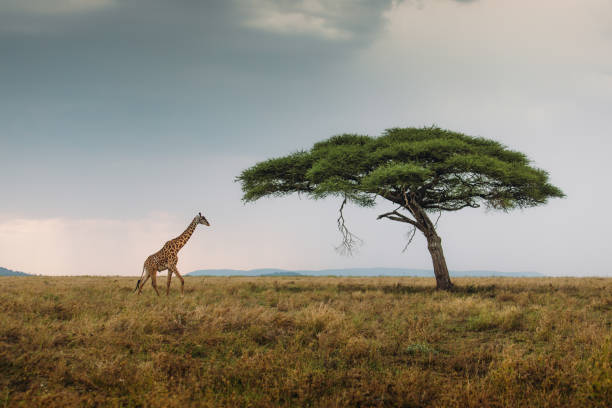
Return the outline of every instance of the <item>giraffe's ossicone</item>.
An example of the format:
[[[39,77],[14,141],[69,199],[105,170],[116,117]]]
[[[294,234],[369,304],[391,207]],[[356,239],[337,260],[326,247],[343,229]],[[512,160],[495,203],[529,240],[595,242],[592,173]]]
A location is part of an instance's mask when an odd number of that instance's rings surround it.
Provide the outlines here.
[[[159,297],[156,279],[157,272],[168,270],[167,287],[166,296],[169,292],[172,274],[174,274],[181,280],[181,293],[184,294],[184,279],[179,272],[176,266],[178,261],[178,251],[184,246],[191,236],[198,224],[210,226],[208,220],[199,212],[183,233],[177,237],[165,243],[162,249],[151,255],[145,260],[141,277],[138,281],[135,290],[140,294],[147,280],[151,278],[153,288]]]

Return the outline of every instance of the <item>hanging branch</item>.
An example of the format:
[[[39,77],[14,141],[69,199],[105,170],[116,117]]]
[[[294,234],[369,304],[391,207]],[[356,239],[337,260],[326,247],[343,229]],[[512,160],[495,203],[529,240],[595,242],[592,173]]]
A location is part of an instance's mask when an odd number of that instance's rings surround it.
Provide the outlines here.
[[[406,188],[402,188],[404,199],[404,203],[403,207],[409,210],[413,215],[417,221],[414,223],[410,223],[412,226],[411,232],[410,230],[407,235],[408,236],[408,240],[402,250],[402,253],[405,253],[413,240],[415,236],[417,228],[424,231],[420,224],[415,212],[410,208],[409,201]]]
[[[402,251],[402,253],[405,253],[412,241],[413,241],[417,228],[413,226],[411,231],[409,232],[408,233],[408,240],[404,247]]]
[[[345,220],[343,216],[343,211],[344,207],[347,202],[346,195],[339,210],[339,216],[337,220],[337,224],[338,228],[341,233],[342,237],[342,241],[340,245],[335,248],[340,254],[352,256],[353,252],[357,246],[361,246],[363,244],[363,240],[354,234],[349,231],[345,224]]]
[[[438,222],[442,214],[442,210],[439,212],[433,227],[437,229]]]

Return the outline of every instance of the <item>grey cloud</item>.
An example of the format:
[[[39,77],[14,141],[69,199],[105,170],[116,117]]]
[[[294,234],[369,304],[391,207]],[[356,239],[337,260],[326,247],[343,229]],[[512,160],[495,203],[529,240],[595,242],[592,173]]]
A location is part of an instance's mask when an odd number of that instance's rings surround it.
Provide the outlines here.
[[[273,0],[246,1],[230,0],[223,1],[217,0],[203,2],[190,0],[129,0],[121,3],[110,0],[81,0],[77,1],[55,0],[55,8],[42,1],[28,7],[16,6],[14,1],[0,5],[0,33],[10,32],[33,35],[38,33],[51,34],[69,33],[74,34],[91,31],[105,32],[128,22],[134,31],[163,33],[164,28],[173,27],[173,35],[189,34],[211,34],[224,27],[222,33],[231,37],[242,35],[242,41],[250,38],[244,34],[262,31],[267,33],[290,34],[296,36],[326,38],[317,35],[316,31],[300,30],[300,20],[288,20],[286,24],[293,24],[297,27],[288,26],[286,30],[274,30],[275,21],[287,16],[302,17],[321,24],[321,28],[345,33],[356,42],[366,41],[384,25],[383,13],[392,7],[392,0],[356,1],[307,0],[301,1]],[[128,34],[125,30],[121,30],[123,35]],[[253,24],[259,20],[261,24]],[[266,21],[271,27],[265,26]]]
[[[283,0],[252,1],[253,6],[246,21],[252,26],[272,32],[276,31],[281,33],[292,32],[296,34],[303,33],[318,34],[322,37],[333,39],[345,40],[355,37],[362,37],[377,31],[382,23],[382,13],[392,6],[392,0],[366,1],[328,0],[294,1]],[[288,25],[283,25],[283,17]]]
[[[342,80],[341,73],[350,71],[355,55],[374,41],[385,25],[385,14],[395,4],[390,0],[366,1],[305,1],[269,0],[256,2],[219,0],[128,0],[124,1],[82,0],[98,7],[80,8],[78,12],[44,13],[0,5],[0,52],[3,57],[0,73],[4,95],[11,95],[0,100],[0,118],[8,144],[24,139],[37,146],[123,146],[127,149],[140,149],[144,139],[149,147],[169,145],[168,134],[187,143],[206,130],[209,146],[223,146],[227,139],[242,140],[251,122],[290,102],[296,104],[293,113],[317,98],[316,86],[322,81],[332,84]],[[275,30],[248,23],[263,16],[296,15],[342,36],[324,35],[312,30]],[[208,124],[226,122],[223,131],[208,129]],[[230,109],[240,116],[240,122],[228,116]]]
[[[52,15],[61,14],[68,14],[88,12],[111,6],[116,4],[116,0],[29,0],[25,1],[21,0],[4,0],[0,7],[3,12],[23,13]]]
[[[70,74],[70,82],[77,80],[85,72],[95,76],[116,76],[137,75],[146,81],[146,76],[174,74],[184,76],[190,68],[224,71],[230,69],[256,74],[263,73],[275,77],[321,69],[330,64],[345,59],[348,55],[370,43],[384,25],[384,14],[392,5],[391,0],[350,2],[321,1],[313,2],[265,1],[266,7],[257,7],[247,2],[230,1],[156,0],[131,0],[108,7],[95,9],[88,13],[47,15],[20,12],[0,13],[0,51],[13,61],[13,69],[37,70],[45,66],[44,76],[53,78],[54,73],[61,76],[71,70],[80,71]],[[313,30],[274,30],[252,23],[259,18],[272,18],[285,15],[301,16],[305,19],[310,18],[330,33],[346,33],[338,38],[318,34]],[[63,73],[54,72],[56,65]]]
[[[193,138],[188,133],[227,114],[229,105],[242,115],[241,126],[248,127],[249,119],[261,115],[262,101],[280,104],[288,89],[299,95],[313,77],[328,76],[350,63],[352,55],[372,42],[385,24],[385,13],[392,5],[391,0],[347,2],[325,0],[313,2],[266,1],[266,11],[272,14],[296,14],[315,19],[327,29],[348,35],[334,38],[306,30],[290,32],[270,30],[248,23],[262,13],[251,2],[215,0],[205,2],[192,0],[127,0],[72,13],[43,13],[0,6],[0,52],[3,56],[0,73],[4,95],[12,97],[0,99],[0,116],[9,144],[25,138],[35,145],[68,145],[73,146],[112,145],[140,146],[145,139],[152,146],[165,145],[167,135],[183,129],[177,138]],[[223,135],[215,131],[208,136],[212,145],[223,143]],[[232,135],[244,133],[244,129],[233,128]],[[240,125],[228,117],[234,127]]]

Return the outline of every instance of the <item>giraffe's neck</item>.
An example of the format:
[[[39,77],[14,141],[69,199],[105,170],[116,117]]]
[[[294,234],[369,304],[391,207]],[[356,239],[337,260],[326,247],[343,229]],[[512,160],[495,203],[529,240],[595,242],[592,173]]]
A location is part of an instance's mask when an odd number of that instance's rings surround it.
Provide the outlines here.
[[[178,244],[178,248],[177,251],[183,247],[187,242],[190,238],[194,231],[197,225],[197,218],[194,218],[194,219],[189,225],[185,231],[179,236],[172,241],[176,242]]]

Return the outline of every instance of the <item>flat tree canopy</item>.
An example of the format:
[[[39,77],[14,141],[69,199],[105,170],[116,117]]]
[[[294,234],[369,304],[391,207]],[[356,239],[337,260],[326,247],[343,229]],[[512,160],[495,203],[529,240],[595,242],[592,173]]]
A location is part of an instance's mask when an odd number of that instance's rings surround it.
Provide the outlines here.
[[[561,190],[549,183],[547,172],[530,165],[530,161],[523,153],[511,150],[495,141],[479,137],[474,137],[434,127],[421,128],[395,128],[387,130],[379,137],[350,134],[338,135],[316,144],[308,151],[299,151],[290,155],[261,162],[241,173],[237,180],[241,182],[245,203],[267,196],[279,196],[295,193],[304,194],[315,199],[338,195],[345,203],[349,201],[361,206],[373,206],[377,197],[384,198],[398,207],[377,217],[407,223],[419,230],[426,236],[433,263],[438,288],[448,289],[452,287],[435,224],[429,219],[428,212],[456,211],[466,207],[479,207],[483,205],[491,209],[508,210],[545,204],[550,197],[564,197]],[[342,213],[339,225],[344,234],[346,246],[353,244],[350,232],[344,227]]]

